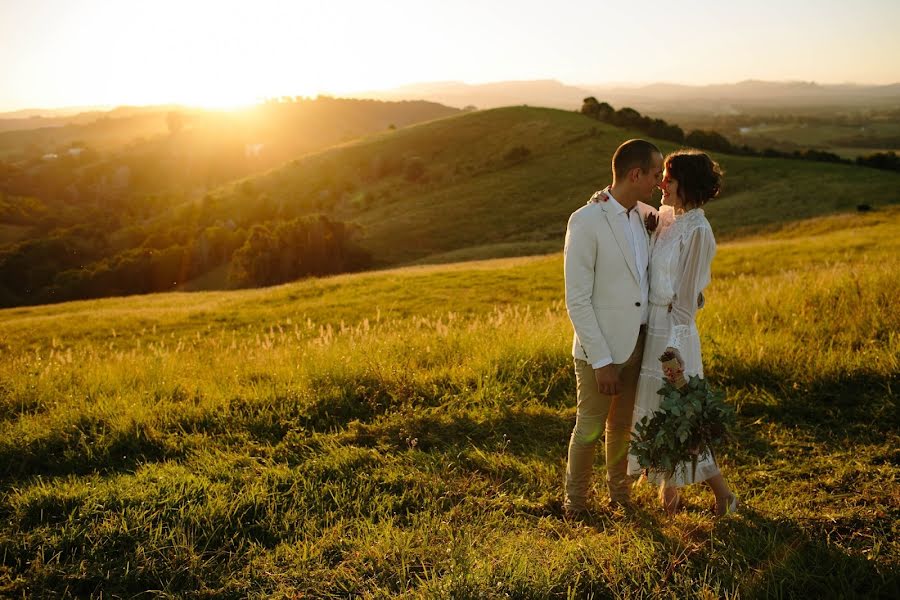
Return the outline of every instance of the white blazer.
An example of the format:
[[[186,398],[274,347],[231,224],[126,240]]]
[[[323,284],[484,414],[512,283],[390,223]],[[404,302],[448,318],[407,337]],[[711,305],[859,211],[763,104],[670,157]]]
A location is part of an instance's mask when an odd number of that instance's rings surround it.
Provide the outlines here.
[[[632,248],[616,218],[616,213],[608,202],[588,204],[573,213],[568,221],[564,255],[566,307],[574,329],[573,356],[592,364],[610,356],[615,364],[625,363],[636,346],[642,312],[640,281]],[[656,213],[654,208],[639,201],[637,206],[643,222],[649,213]],[[650,237],[645,228],[642,243],[647,244],[649,257]]]

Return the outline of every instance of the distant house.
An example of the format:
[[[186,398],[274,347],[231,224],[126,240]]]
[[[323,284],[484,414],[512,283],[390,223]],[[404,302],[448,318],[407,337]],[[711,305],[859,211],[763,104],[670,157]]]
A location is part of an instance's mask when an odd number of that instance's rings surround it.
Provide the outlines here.
[[[85,148],[76,147],[74,148],[70,148],[67,153],[71,156],[76,157],[80,156],[85,150]]]
[[[59,156],[55,153],[47,153],[42,156],[41,160],[46,161],[50,161],[57,160]]]

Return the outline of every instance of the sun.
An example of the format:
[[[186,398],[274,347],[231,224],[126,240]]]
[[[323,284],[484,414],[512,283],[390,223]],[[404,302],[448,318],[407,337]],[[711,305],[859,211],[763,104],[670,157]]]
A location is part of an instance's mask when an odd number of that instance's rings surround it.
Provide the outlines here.
[[[213,92],[208,94],[204,93],[193,94],[187,97],[178,99],[179,103],[193,107],[214,110],[238,110],[250,107],[259,104],[266,99],[260,96],[252,96],[244,94],[217,93]]]

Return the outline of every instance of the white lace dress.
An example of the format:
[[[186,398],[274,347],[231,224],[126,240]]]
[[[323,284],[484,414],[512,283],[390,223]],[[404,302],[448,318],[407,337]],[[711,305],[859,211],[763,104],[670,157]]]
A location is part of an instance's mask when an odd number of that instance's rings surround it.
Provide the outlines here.
[[[633,423],[637,423],[645,416],[651,417],[659,409],[660,397],[656,392],[663,386],[664,380],[659,358],[667,347],[677,348],[685,362],[685,378],[694,375],[703,376],[700,341],[695,322],[699,295],[710,281],[710,267],[716,248],[714,236],[703,210],[698,208],[676,216],[670,206],[662,206],[659,215],[660,221],[652,241],[650,265],[650,314],[641,370],[637,387]],[[698,462],[695,474],[690,463],[679,465],[670,483],[678,487],[705,480],[720,473],[713,458],[708,456]],[[642,470],[634,456],[629,454],[628,471],[630,475],[638,475]],[[648,480],[658,484],[665,478],[662,473],[648,473]]]

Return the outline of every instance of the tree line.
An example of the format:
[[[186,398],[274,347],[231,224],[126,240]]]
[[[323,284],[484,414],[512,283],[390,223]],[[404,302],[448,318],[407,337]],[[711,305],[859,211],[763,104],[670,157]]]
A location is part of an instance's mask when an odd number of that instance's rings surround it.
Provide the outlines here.
[[[194,236],[188,227],[153,232],[138,246],[117,251],[118,237],[88,224],[53,230],[51,234],[2,247],[0,254],[0,307],[59,302],[80,299],[169,291],[224,264],[228,264],[228,283],[234,287],[251,287],[277,284],[312,275],[325,275],[360,270],[371,265],[371,257],[356,242],[358,228],[322,215],[316,215],[254,224],[249,230],[220,222],[203,228]]]
[[[626,107],[616,110],[609,103],[599,101],[594,97],[586,97],[579,112],[587,116],[618,127],[635,129],[651,137],[716,152],[749,156],[795,159],[834,163],[855,164],[879,169],[900,171],[900,158],[893,152],[876,153],[868,156],[860,156],[854,161],[826,151],[811,149],[788,152],[771,148],[759,150],[746,145],[735,145],[722,134],[712,130],[692,130],[686,134],[679,126],[668,123],[664,120],[647,117],[632,108]]]

